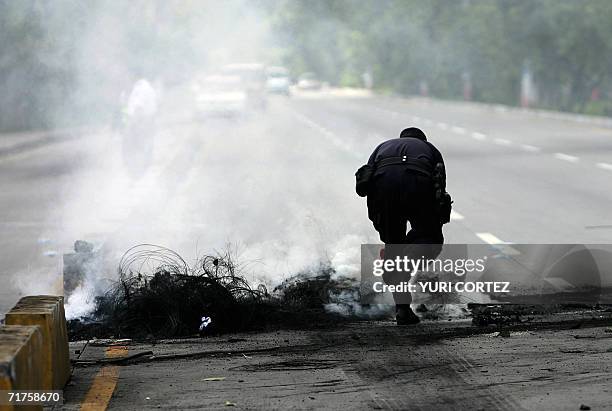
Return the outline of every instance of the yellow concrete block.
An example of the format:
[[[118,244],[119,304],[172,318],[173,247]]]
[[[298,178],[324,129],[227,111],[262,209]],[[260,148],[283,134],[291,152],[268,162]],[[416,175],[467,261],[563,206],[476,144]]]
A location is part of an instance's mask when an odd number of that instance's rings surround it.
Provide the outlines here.
[[[43,387],[41,370],[43,366],[43,341],[40,328],[36,326],[6,326],[0,326],[0,390],[39,390]],[[18,410],[41,410],[42,406],[19,406]],[[0,405],[0,411],[12,411],[15,407],[6,405]]]
[[[23,298],[5,315],[5,324],[10,325],[36,325],[40,327],[43,343],[42,349],[43,363],[41,371],[42,377],[43,389],[63,389],[70,376],[70,363],[67,330],[62,296],[28,296]]]

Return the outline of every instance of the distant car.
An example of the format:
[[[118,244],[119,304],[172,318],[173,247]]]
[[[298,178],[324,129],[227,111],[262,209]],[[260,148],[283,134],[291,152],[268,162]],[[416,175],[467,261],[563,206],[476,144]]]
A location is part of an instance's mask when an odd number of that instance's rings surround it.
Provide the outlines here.
[[[228,64],[222,68],[221,73],[225,75],[240,77],[247,93],[248,100],[247,102],[250,108],[263,109],[267,106],[266,73],[265,66],[260,63],[237,63],[235,64]]]
[[[246,89],[242,81],[241,77],[228,75],[209,75],[196,82],[193,87],[195,95],[195,105],[197,114],[201,116],[235,116],[240,114],[247,109],[247,101],[248,97]]]
[[[317,79],[315,73],[308,72],[303,74],[298,78],[297,87],[303,90],[319,90],[322,86],[321,82]]]
[[[290,80],[289,73],[287,69],[283,67],[274,66],[270,67],[266,70],[267,74],[266,89],[267,87],[268,92],[277,94],[290,95]]]

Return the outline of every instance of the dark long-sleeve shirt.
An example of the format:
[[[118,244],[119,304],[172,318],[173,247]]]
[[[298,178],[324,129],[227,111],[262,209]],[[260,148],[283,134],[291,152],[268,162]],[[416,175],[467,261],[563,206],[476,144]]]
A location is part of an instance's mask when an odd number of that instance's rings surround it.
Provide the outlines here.
[[[371,155],[368,161],[368,165],[374,167],[375,163],[386,158],[395,157],[407,156],[408,158],[426,160],[431,166],[433,170],[438,163],[445,164],[440,152],[434,145],[427,141],[411,137],[405,137],[388,140],[378,145]],[[444,185],[443,189],[445,189],[446,174],[443,168],[443,179]]]

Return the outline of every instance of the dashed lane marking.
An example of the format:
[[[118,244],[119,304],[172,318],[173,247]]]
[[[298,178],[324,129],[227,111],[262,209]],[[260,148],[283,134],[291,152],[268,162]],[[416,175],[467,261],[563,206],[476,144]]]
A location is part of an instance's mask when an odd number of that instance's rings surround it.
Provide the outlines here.
[[[482,141],[487,139],[487,137],[485,134],[477,132],[473,132],[471,135],[473,139],[474,138],[476,140]]]
[[[518,255],[521,253],[491,233],[487,232],[481,232],[476,234],[482,241],[493,246],[501,252],[506,255]]]
[[[512,144],[512,141],[508,140],[509,139],[499,138],[495,138],[493,143],[504,146],[508,146]]]
[[[597,167],[604,170],[612,171],[612,164],[608,163],[601,162],[596,164]]]
[[[548,277],[543,280],[553,287],[558,291],[570,291],[575,289],[576,287],[572,284],[562,278],[558,277]]]
[[[542,150],[538,147],[531,145],[525,144],[521,144],[521,149],[525,150],[523,151],[534,152],[538,152]]]
[[[291,111],[297,119],[317,131],[321,134],[336,147],[346,152],[356,158],[361,158],[362,156],[354,150],[350,146],[334,133],[321,125],[312,120],[308,117],[297,111],[291,109]]]
[[[453,210],[451,210],[451,214],[450,217],[451,221],[459,221],[464,219],[464,216],[457,212]]]
[[[453,126],[450,130],[458,134],[465,134],[466,132],[465,128],[457,126]]]
[[[554,156],[555,158],[560,160],[574,163],[578,161],[579,159],[578,157],[563,153],[555,153]]]
[[[476,234],[480,239],[486,243],[491,244],[500,244],[504,243],[503,241],[491,233],[485,232],[479,232],[481,233],[476,233]]]

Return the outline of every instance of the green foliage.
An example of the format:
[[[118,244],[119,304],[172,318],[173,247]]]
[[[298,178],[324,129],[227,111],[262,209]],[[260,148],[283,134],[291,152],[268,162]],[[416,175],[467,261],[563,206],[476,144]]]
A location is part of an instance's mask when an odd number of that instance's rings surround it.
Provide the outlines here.
[[[612,3],[605,0],[544,0],[535,2],[527,0],[364,0],[319,0],[274,2],[270,8],[275,27],[284,39],[284,60],[296,71],[312,71],[334,84],[340,84],[347,79],[358,79],[365,70],[372,72],[376,88],[404,93],[417,93],[421,82],[427,82],[431,94],[445,98],[463,98],[463,78],[468,74],[472,84],[474,99],[487,102],[518,104],[521,74],[525,63],[529,65],[537,86],[541,104],[547,107],[569,110],[585,111],[593,88],[599,88],[604,98],[609,100],[612,86]]]
[[[118,0],[111,1],[47,0],[0,0],[0,131],[108,121],[120,102],[120,97],[139,76],[162,80],[167,84],[175,84],[188,79],[202,69],[238,56],[237,60],[256,60],[287,65],[295,76],[305,72],[313,72],[332,85],[360,86],[365,72],[370,73],[378,91],[415,94],[425,82],[433,96],[454,99],[463,99],[464,79],[470,78],[473,98],[478,101],[512,104],[518,104],[522,71],[527,65],[533,74],[541,107],[610,115],[612,78],[612,2],[605,0],[226,0]],[[599,90],[600,102],[590,98],[594,89]],[[260,36],[255,26],[265,27],[267,34]]]
[[[108,124],[120,109],[122,95],[127,94],[137,79],[144,77],[154,82],[158,80],[170,85],[185,81],[214,61],[216,49],[220,44],[236,48],[252,34],[253,17],[245,14],[249,0],[225,0],[221,3],[216,0],[72,0],[0,0],[0,131],[72,126],[86,124]],[[248,34],[242,35],[245,25],[250,25]]]

